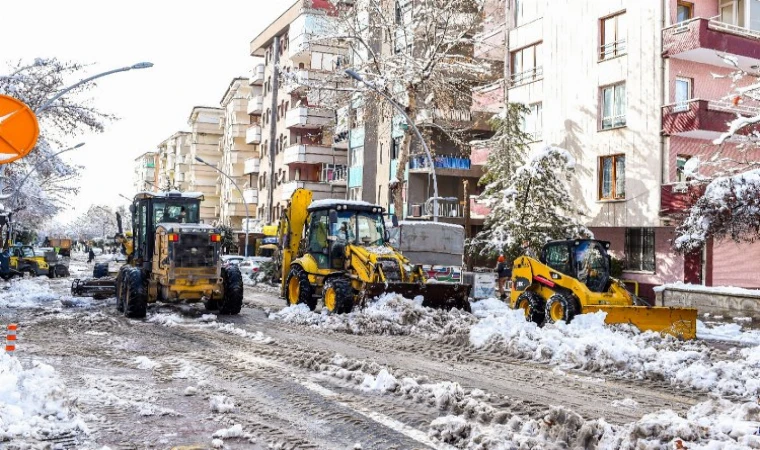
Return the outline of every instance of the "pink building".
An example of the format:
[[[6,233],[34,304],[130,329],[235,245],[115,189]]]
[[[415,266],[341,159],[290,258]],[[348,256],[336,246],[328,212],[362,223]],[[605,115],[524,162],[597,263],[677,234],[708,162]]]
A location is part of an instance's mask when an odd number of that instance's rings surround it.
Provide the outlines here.
[[[509,69],[506,89],[487,90],[477,95],[474,103],[494,109],[505,100],[528,104],[532,113],[525,121],[526,130],[535,138],[534,146],[557,145],[573,152],[579,164],[572,192],[596,238],[610,241],[613,255],[624,263],[623,278],[639,282],[643,296],[651,296],[652,286],[675,281],[760,288],[760,244],[738,246],[732,243],[712,242],[702,251],[685,257],[675,254],[671,247],[677,221],[693,197],[683,182],[683,165],[693,157],[706,162],[718,151],[727,156],[738,155],[735,141],[718,148],[713,142],[736,115],[760,115],[759,105],[735,103],[728,96],[732,89],[731,67],[726,61],[736,61],[740,68],[756,74],[760,68],[760,2],[745,0],[704,0],[659,2],[634,0],[611,0],[603,2],[558,2],[550,0],[506,0],[507,24],[492,23],[486,34],[491,40],[500,31],[507,39]],[[699,170],[706,175],[713,169],[706,165]],[[758,159],[760,152],[748,157]],[[738,252],[747,257],[736,258]]]

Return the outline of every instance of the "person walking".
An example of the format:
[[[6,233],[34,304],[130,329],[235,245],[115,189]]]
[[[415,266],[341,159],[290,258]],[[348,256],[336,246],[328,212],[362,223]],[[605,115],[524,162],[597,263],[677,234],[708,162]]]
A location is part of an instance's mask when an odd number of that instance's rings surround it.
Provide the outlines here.
[[[95,257],[95,254],[92,248],[92,247],[89,249],[88,264],[89,264],[90,262],[91,264]]]
[[[501,300],[505,300],[506,298],[505,286],[507,282],[511,277],[512,273],[512,269],[507,263],[504,255],[499,255],[497,262],[496,271],[498,279],[498,288]]]

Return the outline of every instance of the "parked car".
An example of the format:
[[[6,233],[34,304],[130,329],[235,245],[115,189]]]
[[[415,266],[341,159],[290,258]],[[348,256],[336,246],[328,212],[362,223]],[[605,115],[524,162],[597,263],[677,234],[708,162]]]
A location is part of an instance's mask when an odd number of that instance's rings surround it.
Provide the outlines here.
[[[239,267],[242,274],[252,279],[261,271],[261,265],[264,263],[270,262],[273,260],[269,257],[249,257],[243,261],[239,263],[238,267]]]
[[[221,256],[223,264],[228,264],[239,265],[244,259],[244,257],[239,255],[223,255]]]

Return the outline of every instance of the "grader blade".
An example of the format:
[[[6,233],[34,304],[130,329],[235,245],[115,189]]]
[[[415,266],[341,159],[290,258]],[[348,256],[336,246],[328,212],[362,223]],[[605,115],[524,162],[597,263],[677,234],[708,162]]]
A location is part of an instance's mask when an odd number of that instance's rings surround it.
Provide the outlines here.
[[[582,313],[591,313],[599,311],[607,312],[605,323],[612,324],[625,323],[633,325],[643,332],[649,330],[672,335],[680,339],[689,340],[696,338],[696,331],[697,309],[693,308],[661,307],[631,306],[587,305],[582,307]]]
[[[423,296],[423,301],[422,306],[448,310],[456,308],[471,312],[469,297],[472,285],[455,283],[428,283],[424,284],[397,282],[390,282],[388,283],[369,283],[365,285],[364,298],[373,298],[388,293],[393,293],[398,294],[406,298],[413,299],[418,296]]]
[[[71,287],[71,292],[72,296],[83,297],[92,297],[97,299],[101,299],[115,296],[116,290],[116,279],[113,277],[104,277],[100,278],[78,279],[73,280]]]

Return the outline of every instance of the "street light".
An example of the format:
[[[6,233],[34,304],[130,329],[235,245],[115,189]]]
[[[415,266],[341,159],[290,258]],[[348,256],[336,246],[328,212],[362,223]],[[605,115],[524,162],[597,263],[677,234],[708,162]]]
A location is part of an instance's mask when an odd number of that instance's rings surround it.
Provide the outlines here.
[[[112,70],[91,76],[80,81],[62,90],[42,105],[35,110],[35,114],[38,115],[43,111],[49,107],[52,103],[60,98],[68,92],[95,79],[119,72],[123,72],[135,69],[141,69],[153,67],[153,63],[147,62],[142,62],[132,65]]]
[[[197,156],[193,159],[207,166],[212,168],[217,171],[228,179],[234,186],[240,194],[243,201],[244,206],[246,214],[245,239],[245,244],[244,257],[248,257],[249,237],[249,226],[250,218],[247,203],[244,196],[243,191],[239,188],[234,179],[224,172],[215,166],[210,164],[206,162],[202,159]]]
[[[17,196],[21,188],[25,183],[31,175],[32,173],[36,171],[40,164],[45,162],[63,153],[82,147],[85,143],[80,143],[74,146],[60,151],[51,155],[45,159],[36,163],[20,182],[15,189],[12,194],[0,195],[0,201],[8,198]]]
[[[413,129],[419,139],[424,150],[431,170],[433,185],[433,221],[438,222],[438,187],[434,164],[432,158],[430,151],[420,132],[413,121],[409,117],[402,106],[372,84],[366,81],[355,71],[351,69],[346,69],[345,73],[352,78],[368,87],[382,96],[404,117],[406,121]]]

